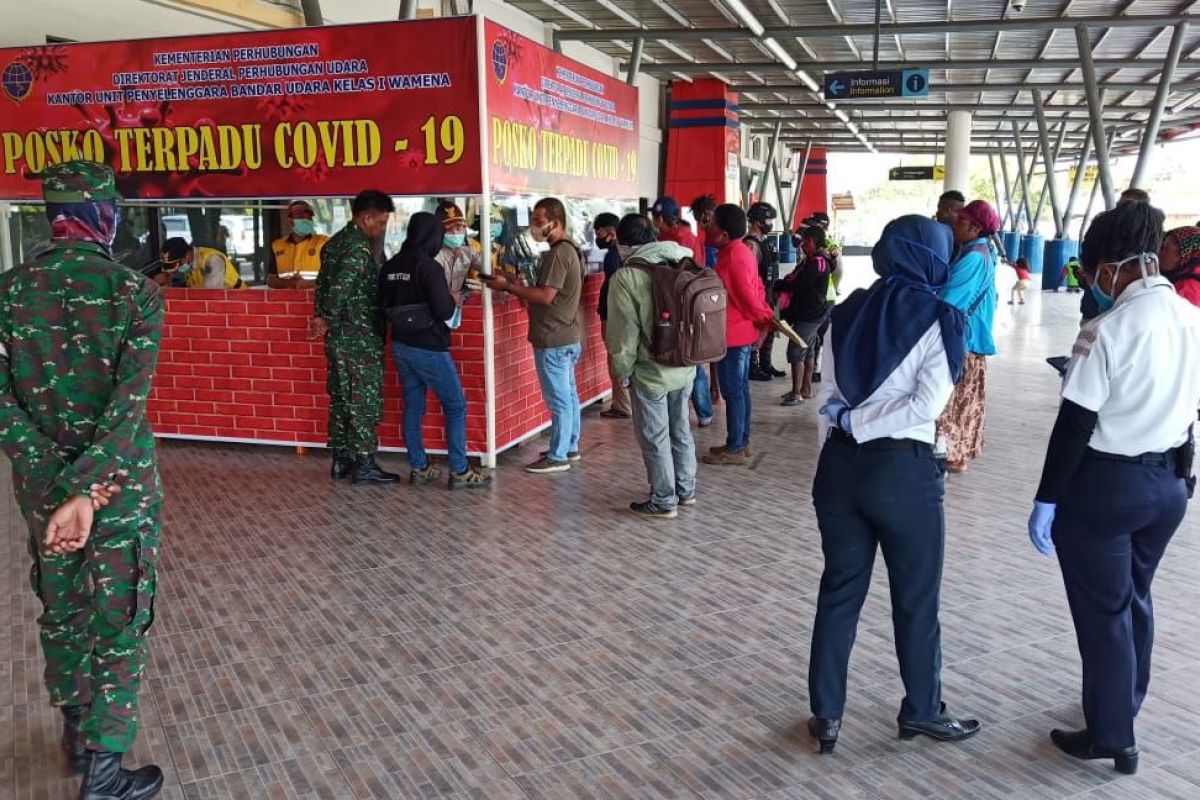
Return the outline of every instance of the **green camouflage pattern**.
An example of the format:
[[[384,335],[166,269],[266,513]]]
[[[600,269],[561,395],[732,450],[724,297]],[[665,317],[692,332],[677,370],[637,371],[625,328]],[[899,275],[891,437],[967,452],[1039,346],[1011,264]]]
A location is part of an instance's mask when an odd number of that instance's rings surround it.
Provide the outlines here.
[[[157,285],[113,261],[99,244],[56,241],[47,254],[0,277],[0,445],[12,464],[15,498],[30,528],[31,582],[45,609],[40,620],[46,682],[53,704],[92,704],[83,720],[86,745],[120,753],[130,748],[137,729],[137,692],[146,657],[145,634],[151,623],[158,549],[158,512],[163,496],[146,408],[157,357],[163,310]],[[97,513],[90,540],[82,552],[59,556],[40,553],[48,516],[72,495],[88,495],[91,484],[115,481],[122,484],[122,492]]]
[[[88,161],[70,161],[47,167],[42,173],[42,185],[46,203],[76,203],[119,200],[123,198],[117,190],[114,173],[107,165]]]
[[[327,389],[330,396],[328,447],[360,454],[374,453],[378,447],[376,429],[382,417],[384,327],[382,313],[377,303],[378,266],[373,258],[370,239],[352,223],[327,241],[321,255],[321,265],[316,282],[314,314],[329,323],[330,330],[324,341],[328,366]]]

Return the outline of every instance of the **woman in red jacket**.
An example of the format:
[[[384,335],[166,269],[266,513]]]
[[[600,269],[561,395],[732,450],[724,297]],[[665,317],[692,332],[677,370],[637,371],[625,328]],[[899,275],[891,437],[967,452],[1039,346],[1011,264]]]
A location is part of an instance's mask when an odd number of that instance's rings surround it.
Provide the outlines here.
[[[1171,281],[1179,295],[1194,305],[1200,307],[1200,227],[1181,227],[1165,233],[1159,256],[1161,273]]]
[[[774,320],[774,310],[766,303],[764,287],[759,276],[757,259],[742,240],[748,230],[745,212],[734,204],[723,204],[716,208],[706,234],[706,244],[718,248],[716,271],[727,291],[726,325],[728,354],[717,364],[720,388],[726,402],[727,436],[725,445],[713,447],[703,459],[705,463],[719,465],[744,465],[748,462],[751,409],[749,382],[750,354]]]

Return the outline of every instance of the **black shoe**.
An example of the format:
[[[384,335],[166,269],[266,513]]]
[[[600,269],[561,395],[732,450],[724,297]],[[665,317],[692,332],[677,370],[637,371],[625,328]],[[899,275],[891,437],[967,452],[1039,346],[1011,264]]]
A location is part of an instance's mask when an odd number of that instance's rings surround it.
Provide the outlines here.
[[[773,378],[777,378],[786,377],[788,373],[784,371],[777,369],[772,366],[768,366],[767,370]]]
[[[78,705],[76,706],[63,706],[61,710],[64,723],[61,746],[74,774],[81,775],[86,771],[89,762],[88,755],[80,735],[80,727],[83,716],[87,710],[88,706]]]
[[[350,454],[345,450],[339,449],[334,451],[330,473],[331,479],[336,480],[348,478],[352,476],[354,465],[354,460]]]
[[[358,456],[355,462],[352,482],[356,485],[367,484],[394,484],[400,482],[400,475],[384,471],[377,463],[373,454],[364,454]]]
[[[632,513],[643,518],[660,519],[666,520],[671,519],[675,519],[678,515],[677,510],[664,508],[659,506],[652,501],[643,501],[641,502],[634,502],[630,504],[629,508]]]
[[[1119,772],[1129,775],[1136,774],[1138,767],[1139,751],[1136,745],[1118,750],[1098,747],[1093,742],[1087,729],[1073,732],[1056,729],[1051,731],[1051,740],[1062,751],[1075,758],[1089,760],[1113,758],[1114,768]]]
[[[946,705],[942,703],[940,709],[941,713],[936,719],[924,722],[908,722],[898,719],[899,737],[904,740],[910,740],[920,735],[928,736],[938,741],[949,742],[955,742],[967,739],[979,732],[981,726],[978,720],[970,719],[958,719],[945,714]]]
[[[770,372],[759,369],[750,370],[749,380],[754,381],[769,381],[774,378]]]
[[[821,718],[813,716],[808,720],[808,730],[810,734],[819,744],[819,753],[824,754],[833,754],[840,730],[841,720]]]
[[[91,751],[88,765],[79,791],[78,800],[148,800],[158,795],[163,785],[164,778],[161,769],[153,764],[134,770],[127,770],[121,767],[122,754]]]

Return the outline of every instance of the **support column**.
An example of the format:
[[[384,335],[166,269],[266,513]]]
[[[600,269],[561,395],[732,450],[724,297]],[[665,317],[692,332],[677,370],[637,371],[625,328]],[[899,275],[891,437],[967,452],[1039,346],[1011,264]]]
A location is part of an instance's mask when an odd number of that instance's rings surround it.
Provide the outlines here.
[[[812,147],[808,154],[802,177],[802,182],[796,194],[796,203],[792,220],[797,224],[811,213],[818,211],[827,211],[828,201],[827,170],[827,151],[823,148]]]
[[[1079,68],[1084,81],[1088,107],[1101,187],[1104,195],[1106,209],[1112,209],[1115,205],[1116,198],[1110,169],[1109,148],[1103,117],[1103,100],[1097,77],[1092,55],[1089,28],[1078,24],[1075,29],[1080,64]]]
[[[323,25],[323,16],[320,4],[320,0],[301,0],[301,5],[304,18],[304,22],[306,26],[319,26]]]
[[[944,184],[944,191],[956,190],[968,195],[970,187],[970,166],[972,119],[971,113],[966,111],[950,111],[947,116],[947,131],[944,160],[946,172]]]
[[[400,6],[398,20],[412,20],[416,18],[418,7],[418,0],[402,0]]]
[[[1014,206],[1013,197],[1015,190],[1014,184],[1010,180],[1007,157],[1002,140],[997,139],[996,144],[998,152],[1005,192],[1005,198],[1009,219],[1009,230],[1016,231],[1019,224],[1020,206]]]
[[[799,205],[799,201],[804,184],[809,160],[812,153],[813,146],[811,138],[806,145],[802,161],[796,164],[794,182],[791,201],[785,211],[781,211],[785,216],[788,231],[794,231],[794,225]]]
[[[1062,228],[1067,231],[1079,196],[1091,150],[1090,126],[1089,131],[1085,136],[1079,158],[1076,167],[1076,173],[1071,188],[1062,220]]]
[[[665,162],[663,193],[675,197],[683,206],[699,195],[714,194],[718,203],[742,203],[740,180],[740,130],[737,94],[729,92],[724,82],[714,79],[699,79],[689,83],[678,81],[671,82],[668,109],[667,155]]]
[[[645,41],[643,37],[638,37],[634,42],[633,48],[628,66],[626,82],[630,85],[636,85],[640,71],[643,57],[644,43]]]
[[[782,128],[783,120],[779,118],[776,122],[771,135],[762,174],[755,189],[755,194],[760,201],[764,201],[767,181],[776,159],[776,153]],[[778,213],[784,213],[781,205]]]
[[[1141,188],[1148,169],[1153,151],[1156,144],[1161,121],[1188,29],[1188,22],[1182,21],[1175,26],[1168,52],[1160,78],[1152,110],[1146,125],[1137,161],[1131,182],[1132,188]]]
[[[1039,135],[1039,139],[1045,171],[1045,178],[1054,218],[1056,238],[1063,239],[1063,231],[1061,221],[1062,206],[1059,199],[1056,170],[1057,157],[1066,133],[1067,124],[1064,120],[1057,146],[1051,151],[1049,130],[1044,111],[1043,97],[1040,89],[1034,88],[1032,92]]]
[[[1022,196],[1022,203],[1026,217],[1027,224],[1030,233],[1035,233],[1036,221],[1032,213],[1029,194],[1029,182],[1024,168],[1025,161],[1023,148],[1021,142],[1021,133],[1019,123],[1015,120],[1011,122],[1018,167],[1018,174]]]

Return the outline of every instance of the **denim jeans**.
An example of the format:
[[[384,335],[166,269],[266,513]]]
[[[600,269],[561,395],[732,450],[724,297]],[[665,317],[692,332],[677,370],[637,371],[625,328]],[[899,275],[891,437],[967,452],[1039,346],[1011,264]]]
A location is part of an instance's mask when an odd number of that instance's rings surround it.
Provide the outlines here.
[[[429,389],[433,390],[442,407],[445,423],[449,468],[455,474],[466,472],[468,468],[466,453],[466,401],[456,366],[449,352],[428,350],[393,342],[393,356],[400,375],[404,396],[403,429],[410,467],[416,471],[428,468],[429,461],[423,445],[422,423],[426,408],[426,396]]]
[[[676,508],[679,500],[695,496],[696,468],[695,446],[691,431],[687,405],[691,387],[660,394],[651,393],[635,383],[630,390],[635,434],[642,453],[650,486],[650,499],[658,507],[669,510]]]
[[[707,364],[703,364],[696,367],[696,375],[691,394],[691,399],[699,421],[706,422],[713,418],[715,413],[713,407]]]
[[[726,447],[729,452],[740,452],[749,445],[750,433],[751,405],[749,378],[750,355],[754,348],[750,345],[728,348],[725,358],[718,362],[718,378],[726,406],[727,434]]]
[[[567,461],[569,453],[578,451],[581,426],[581,409],[576,383],[575,367],[582,353],[582,345],[577,343],[556,348],[534,349],[535,364],[544,401],[551,414],[551,433],[548,458],[553,461]]]

